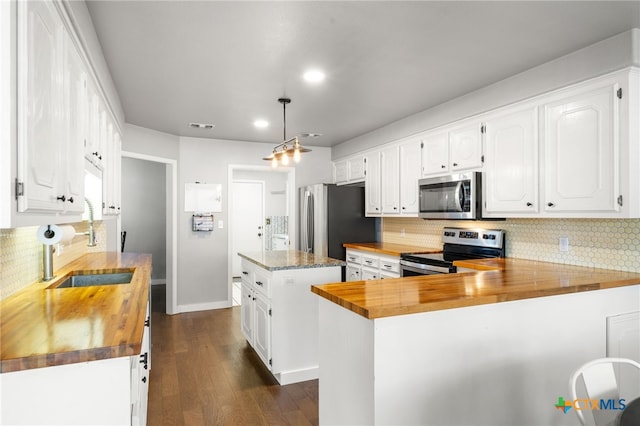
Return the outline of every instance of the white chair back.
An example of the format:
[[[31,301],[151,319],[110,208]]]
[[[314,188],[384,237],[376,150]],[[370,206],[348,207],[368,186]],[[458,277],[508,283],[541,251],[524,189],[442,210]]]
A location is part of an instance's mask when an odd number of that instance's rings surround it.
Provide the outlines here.
[[[577,369],[570,379],[570,389],[572,401],[579,399],[598,400],[613,400],[617,402],[620,398],[618,385],[614,368],[614,364],[628,364],[634,366],[640,371],[640,363],[626,358],[602,358],[588,362]],[[596,426],[602,426],[610,424],[614,421],[619,412],[615,410],[592,410],[583,404],[575,411],[582,425],[587,425],[584,413],[591,413]],[[577,396],[577,385],[579,377],[582,377],[587,395],[585,399]]]

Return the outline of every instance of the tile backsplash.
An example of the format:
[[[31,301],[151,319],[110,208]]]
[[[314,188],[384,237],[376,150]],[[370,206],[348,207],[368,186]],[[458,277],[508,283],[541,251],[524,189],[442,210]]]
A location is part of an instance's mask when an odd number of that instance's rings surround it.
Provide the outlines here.
[[[36,238],[37,227],[22,227],[9,229],[0,229],[0,300],[35,282],[39,281],[42,277],[42,264],[43,260],[42,245]],[[87,247],[88,237],[83,235],[76,236],[68,243],[56,245],[56,251],[53,256],[54,271],[59,269],[87,252],[106,251],[106,230],[102,221],[94,221],[97,245],[93,247]],[[77,233],[82,233],[88,231],[88,223],[84,222],[72,223]]]
[[[626,271],[640,272],[640,219],[508,219],[504,221],[454,221],[395,218],[384,218],[383,223],[383,242],[409,244],[430,247],[441,247],[441,230],[445,226],[467,228],[504,229],[506,233],[506,256],[511,257]],[[567,237],[569,241],[569,251],[563,253],[559,249],[559,237]]]

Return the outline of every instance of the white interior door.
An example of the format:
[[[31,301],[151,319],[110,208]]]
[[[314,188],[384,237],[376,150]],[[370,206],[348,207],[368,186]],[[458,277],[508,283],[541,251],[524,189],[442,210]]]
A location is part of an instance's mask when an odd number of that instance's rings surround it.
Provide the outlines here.
[[[253,252],[263,250],[264,220],[264,182],[258,181],[234,181],[232,184],[232,190],[230,195],[232,199],[232,238],[233,276],[237,277],[241,275],[240,264],[240,257],[236,254],[239,252]]]

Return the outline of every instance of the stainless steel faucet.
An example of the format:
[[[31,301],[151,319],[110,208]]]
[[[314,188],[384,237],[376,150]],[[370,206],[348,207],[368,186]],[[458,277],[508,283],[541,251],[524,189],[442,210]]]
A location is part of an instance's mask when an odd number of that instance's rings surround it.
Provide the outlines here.
[[[85,203],[87,204],[89,212],[89,218],[88,222],[89,226],[89,231],[81,233],[76,233],[76,235],[88,235],[89,239],[87,246],[92,247],[96,246],[96,241],[94,227],[94,216],[93,207],[89,199],[85,197]]]

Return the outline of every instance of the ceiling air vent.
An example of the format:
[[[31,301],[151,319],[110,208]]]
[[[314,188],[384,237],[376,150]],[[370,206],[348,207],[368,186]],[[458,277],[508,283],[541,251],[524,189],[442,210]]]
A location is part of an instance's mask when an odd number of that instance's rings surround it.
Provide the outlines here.
[[[209,130],[214,128],[216,126],[213,124],[203,123],[199,123],[191,122],[190,124],[189,122],[189,127],[197,129],[202,129]]]

